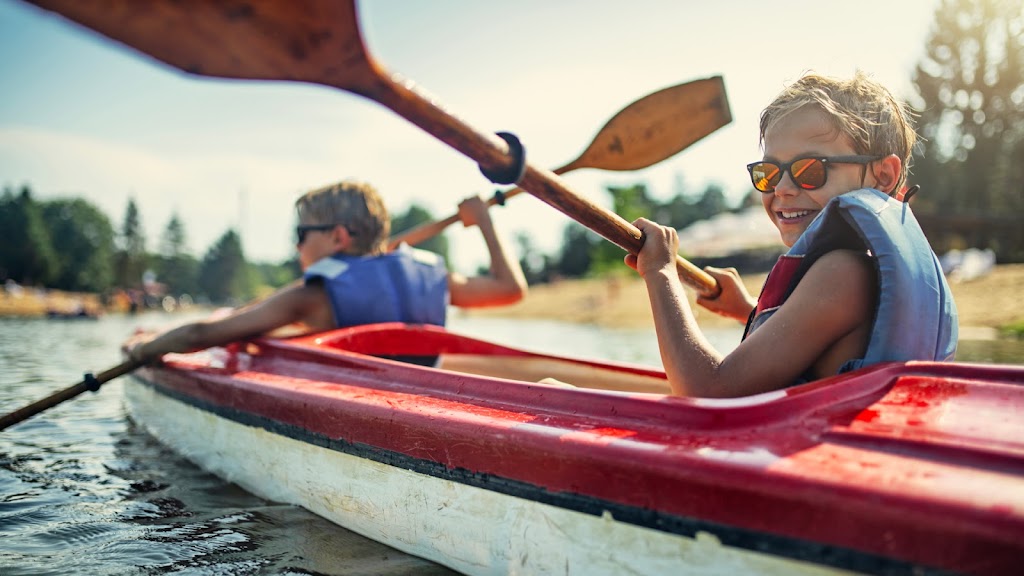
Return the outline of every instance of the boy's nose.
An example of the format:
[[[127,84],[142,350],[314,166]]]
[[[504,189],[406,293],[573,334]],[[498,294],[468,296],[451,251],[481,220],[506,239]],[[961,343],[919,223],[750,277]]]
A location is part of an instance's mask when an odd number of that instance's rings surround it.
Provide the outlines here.
[[[783,173],[783,174],[781,179],[775,187],[773,194],[777,196],[792,196],[800,192],[801,188],[794,183],[788,171]]]

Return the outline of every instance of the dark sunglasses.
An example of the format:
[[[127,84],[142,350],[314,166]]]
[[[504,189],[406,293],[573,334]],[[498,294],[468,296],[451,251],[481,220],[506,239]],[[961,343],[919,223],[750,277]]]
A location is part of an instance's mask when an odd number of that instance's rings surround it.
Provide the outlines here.
[[[754,187],[762,193],[772,193],[781,180],[784,173],[788,171],[793,182],[803,190],[814,190],[823,187],[827,180],[827,169],[830,164],[860,164],[865,165],[884,157],[875,155],[852,155],[831,157],[815,156],[798,158],[788,163],[781,164],[768,161],[760,161],[746,165]]]
[[[296,232],[297,244],[301,246],[305,240],[308,232],[317,231],[328,231],[333,229],[338,225],[334,224],[325,224],[323,225],[302,225],[296,226]]]

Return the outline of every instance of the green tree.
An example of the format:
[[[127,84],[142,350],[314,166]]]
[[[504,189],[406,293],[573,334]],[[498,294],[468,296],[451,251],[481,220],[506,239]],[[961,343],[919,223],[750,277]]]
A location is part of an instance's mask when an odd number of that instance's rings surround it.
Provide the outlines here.
[[[730,209],[722,187],[716,184],[708,184],[700,196],[692,200],[686,196],[680,178],[677,182],[677,193],[669,202],[662,204],[651,197],[645,184],[624,187],[610,187],[606,189],[612,197],[612,211],[631,222],[640,217],[646,217],[661,224],[681,229],[697,221],[709,218]],[[622,248],[592,232],[577,223],[573,222],[566,226],[563,236],[562,250],[553,267],[560,274],[570,277],[616,273],[629,273],[622,261],[624,252]]]
[[[250,264],[254,274],[256,281],[259,285],[273,289],[280,288],[293,281],[301,275],[301,270],[296,257],[277,264],[263,262]]]
[[[628,222],[634,221],[638,218],[643,217],[658,220],[663,211],[655,200],[651,199],[646,185],[641,183],[626,187],[609,187],[605,190],[612,196],[612,210]],[[611,272],[618,272],[625,273],[629,270],[623,265],[622,260],[625,253],[622,248],[615,244],[602,238],[600,241],[594,240],[591,244],[589,273],[598,275]],[[591,239],[597,238],[597,235],[592,235]]]
[[[187,254],[188,251],[185,228],[177,213],[173,213],[164,230],[161,236],[160,243],[160,254],[167,256],[175,256]]]
[[[645,184],[637,184],[627,187],[608,187],[607,191],[612,196],[612,211],[619,215],[630,223],[640,217],[650,217],[656,210],[657,202],[652,199]]]
[[[558,273],[567,277],[581,277],[587,274],[591,267],[593,246],[598,242],[606,241],[576,222],[571,222],[564,229],[562,247],[556,267]]]
[[[698,220],[703,220],[708,219],[721,213],[729,211],[729,207],[722,186],[715,184],[709,184],[705,189],[700,197],[694,205]]]
[[[108,217],[94,205],[81,198],[55,200],[42,203],[42,213],[59,265],[52,287],[71,291],[102,292],[112,287],[114,279],[114,229]]]
[[[199,286],[212,302],[233,304],[252,297],[253,287],[253,279],[241,245],[240,236],[233,230],[228,230],[209,250],[204,257],[200,266]]]
[[[537,250],[530,235],[524,231],[518,231],[515,238],[519,256],[519,262],[527,282],[531,285],[548,281],[550,272],[549,268],[551,264],[550,258],[544,255]]]
[[[395,235],[423,224],[433,222],[435,219],[427,209],[414,203],[404,213],[391,217],[391,234]],[[415,247],[434,252],[448,260],[449,252],[448,240],[443,234],[439,234],[420,243]]]
[[[682,193],[677,194],[666,203],[659,207],[657,221],[681,230],[697,220],[696,212],[691,202],[688,201]]]
[[[49,234],[44,222],[39,204],[33,200],[29,186],[25,185],[17,195],[10,188],[6,188],[0,198],[0,277],[12,279],[20,283],[32,285],[50,285],[57,276],[59,269],[59,262],[53,248]]]
[[[134,199],[129,199],[118,238],[119,242],[115,268],[116,281],[122,287],[132,287],[140,285],[142,280],[142,275],[148,266],[148,261],[145,245],[145,237],[140,214]]]
[[[159,253],[155,259],[155,266],[158,280],[167,286],[168,292],[173,295],[194,294],[198,292],[199,262],[189,253],[184,224],[175,212],[165,227],[161,236]]]
[[[920,184],[923,190],[913,201],[923,224],[937,250],[963,245],[995,248],[1000,260],[1024,260],[1024,236],[1018,230],[1017,217],[1024,209],[1024,85],[1024,0],[942,0],[935,13],[934,23],[926,45],[926,53],[917,66],[913,78],[918,95],[914,105],[920,112],[919,127],[923,140],[914,153],[911,184]]]
[[[677,193],[668,203],[658,206],[653,213],[657,215],[656,221],[665,225],[671,226],[677,229],[682,229],[698,221],[710,218],[730,209],[722,187],[716,184],[709,184],[698,198],[692,200],[682,193]]]

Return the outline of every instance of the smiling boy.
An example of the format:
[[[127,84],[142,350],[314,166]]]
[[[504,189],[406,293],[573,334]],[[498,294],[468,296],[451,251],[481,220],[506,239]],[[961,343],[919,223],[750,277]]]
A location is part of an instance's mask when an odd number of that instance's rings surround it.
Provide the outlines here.
[[[716,313],[749,322],[742,342],[726,357],[712,348],[700,331],[675,270],[674,259],[679,243],[676,231],[642,218],[634,223],[645,235],[640,254],[626,256],[626,263],[638,271],[645,281],[653,310],[662,359],[674,393],[687,396],[734,397],[768,391],[884,361],[943,360],[953,358],[957,337],[956,309],[940,266],[907,205],[893,198],[903,190],[915,135],[906,109],[883,87],[858,72],[850,81],[808,74],[781,93],[761,114],[761,136],[764,158],[747,166],[754,187],[762,193],[762,204],[789,250],[776,264],[756,302],[745,290],[735,270],[708,270],[722,286],[722,294],[714,300],[700,298],[697,302]]]

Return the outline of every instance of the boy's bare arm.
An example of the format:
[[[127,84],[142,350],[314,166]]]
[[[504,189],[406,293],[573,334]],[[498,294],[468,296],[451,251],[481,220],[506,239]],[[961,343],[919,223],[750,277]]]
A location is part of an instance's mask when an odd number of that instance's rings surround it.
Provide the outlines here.
[[[861,255],[846,251],[829,252],[815,263],[783,306],[762,326],[727,356],[722,356],[705,338],[696,321],[674,266],[674,256],[678,249],[678,237],[674,230],[640,218],[634,223],[643,231],[644,241],[640,254],[626,256],[626,263],[638,271],[645,281],[651,303],[663,363],[674,394],[699,397],[738,397],[777,389],[788,385],[808,371],[821,374],[836,373],[842,362],[863,352],[869,333],[874,292],[874,278],[869,264]]]
[[[456,306],[467,307],[497,306],[515,303],[523,298],[527,290],[526,280],[518,260],[510,256],[506,248],[496,232],[485,202],[477,196],[464,200],[459,207],[459,214],[465,226],[477,225],[487,245],[490,258],[490,269],[488,275],[469,278],[457,273],[449,274],[449,288],[451,296],[451,303]]]
[[[874,274],[864,256],[851,251],[837,250],[822,256],[811,268],[782,307],[731,354],[722,368],[723,376],[737,378],[741,395],[775,389],[793,382],[801,375],[809,372],[815,377],[835,374],[845,361],[862,355],[869,339],[875,298]],[[744,364],[758,367],[757,374],[742,376]]]
[[[864,258],[851,252],[835,251],[824,256],[815,263],[783,306],[763,325],[726,357],[716,360],[713,349],[685,345],[685,339],[696,340],[689,332],[668,326],[658,329],[662,353],[673,389],[692,396],[713,397],[736,397],[774,390],[789,385],[805,373],[834,374],[845,360],[861,354],[869,336],[873,295],[873,276]],[[662,329],[676,333],[663,334]]]
[[[223,317],[186,324],[157,335],[143,335],[131,344],[130,355],[134,360],[150,361],[170,352],[189,352],[261,335],[282,326],[316,317],[317,309],[326,304],[326,296],[320,286],[293,285],[280,290],[264,300],[250,304]]]

